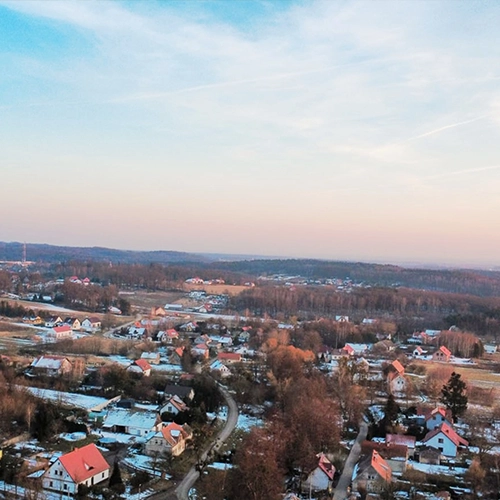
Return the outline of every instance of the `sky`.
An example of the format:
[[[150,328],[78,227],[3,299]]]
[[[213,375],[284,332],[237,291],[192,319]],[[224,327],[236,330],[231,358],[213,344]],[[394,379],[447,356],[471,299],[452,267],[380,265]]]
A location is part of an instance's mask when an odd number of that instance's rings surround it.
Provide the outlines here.
[[[500,266],[500,3],[493,1],[350,1],[222,0],[132,1],[0,1],[0,240],[75,246],[101,246],[123,249],[254,254],[375,262],[444,264],[454,266]]]

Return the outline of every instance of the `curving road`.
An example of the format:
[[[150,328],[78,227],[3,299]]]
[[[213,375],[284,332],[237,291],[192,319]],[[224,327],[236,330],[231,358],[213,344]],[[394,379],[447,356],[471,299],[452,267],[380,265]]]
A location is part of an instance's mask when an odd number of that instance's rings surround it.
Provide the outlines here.
[[[216,439],[201,455],[200,462],[205,462],[209,454],[212,450],[217,451],[221,446],[229,437],[236,426],[238,418],[238,408],[236,403],[229,392],[222,385],[218,384],[220,390],[226,401],[228,408],[228,413],[226,422],[224,427],[219,433]],[[176,495],[179,500],[189,500],[188,493],[199,477],[200,472],[193,466],[176,489]]]
[[[340,478],[334,493],[333,500],[345,500],[347,497],[347,490],[351,482],[354,467],[359,458],[361,451],[361,442],[365,440],[367,435],[368,427],[367,423],[363,420],[360,425],[360,429],[358,435],[346,461]]]

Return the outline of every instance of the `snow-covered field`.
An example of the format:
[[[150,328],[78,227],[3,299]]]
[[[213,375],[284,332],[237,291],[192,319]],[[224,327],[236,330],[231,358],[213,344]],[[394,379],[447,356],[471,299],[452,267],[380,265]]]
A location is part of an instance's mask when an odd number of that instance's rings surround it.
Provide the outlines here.
[[[84,409],[88,411],[99,407],[106,406],[111,401],[104,398],[57,391],[53,390],[30,387],[26,387],[27,390],[37,397],[48,400],[61,403],[66,405]]]

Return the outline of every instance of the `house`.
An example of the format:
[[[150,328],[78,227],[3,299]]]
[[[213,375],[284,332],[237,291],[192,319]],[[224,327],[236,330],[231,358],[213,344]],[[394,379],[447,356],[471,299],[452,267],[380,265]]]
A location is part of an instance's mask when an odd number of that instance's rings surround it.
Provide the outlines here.
[[[161,416],[164,413],[168,413],[176,415],[187,410],[189,408],[180,397],[176,396],[170,396],[166,401],[161,407],[159,412]]]
[[[209,349],[207,345],[205,344],[196,344],[191,350],[191,354],[192,352],[193,356],[198,356],[204,359],[208,359],[209,357]]]
[[[153,307],[151,310],[151,316],[154,317],[163,317],[167,315],[167,313],[163,307]]]
[[[161,426],[161,422],[158,415],[152,412],[118,408],[110,409],[103,421],[102,429],[110,432],[121,433],[137,436],[145,436],[152,432],[158,431]]]
[[[31,364],[28,370],[28,374],[32,376],[57,376],[69,373],[72,369],[72,364],[67,358],[59,356],[54,356],[42,355],[35,359]]]
[[[127,371],[130,372],[139,374],[147,377],[151,375],[151,372],[152,368],[150,364],[146,360],[141,358],[135,361],[130,365],[127,367]]]
[[[87,332],[91,333],[99,331],[101,328],[101,321],[99,318],[95,317],[91,317],[89,318],[85,318],[81,323],[81,328]]]
[[[346,343],[343,349],[342,348],[342,353],[351,356],[361,356],[365,354],[369,350],[369,346],[366,344],[362,344]]]
[[[306,480],[302,484],[302,491],[320,491],[331,490],[335,472],[335,467],[323,453],[317,454],[318,460],[318,465],[308,476]]]
[[[158,365],[160,362],[160,353],[158,352],[143,352],[141,355],[141,359],[142,359],[146,360],[149,364],[153,364]]]
[[[434,465],[439,465],[441,460],[442,455],[440,451],[433,447],[427,446],[423,446],[425,447],[420,447],[418,457],[420,463]]]
[[[56,326],[49,330],[47,334],[47,338],[52,339],[55,341],[71,338],[73,337],[73,332],[71,326],[67,325],[62,325],[64,326]]]
[[[53,327],[62,325],[63,321],[61,317],[59,316],[50,316],[45,322],[45,327],[49,328],[53,328]]]
[[[427,351],[425,351],[419,346],[418,346],[413,350],[412,355],[415,358],[420,358],[427,354]]]
[[[233,352],[222,352],[217,354],[217,360],[222,362],[226,364],[230,364],[242,362],[242,358],[241,354]]]
[[[361,443],[361,456],[371,456],[373,451],[376,451],[387,463],[392,471],[393,472],[403,472],[406,470],[409,454],[407,445],[401,444],[397,444],[390,442],[366,441],[366,440]]]
[[[371,454],[363,460],[357,464],[353,472],[352,489],[357,492],[378,493],[384,491],[392,480],[392,471],[387,461],[383,459],[377,451],[373,450]]]
[[[174,329],[169,329],[165,331],[160,331],[157,336],[157,340],[162,343],[165,344],[172,344],[174,340],[178,340],[179,338],[179,333]]]
[[[148,438],[145,445],[145,453],[149,455],[164,454],[170,453],[173,456],[179,456],[185,450],[187,441],[192,440],[192,432],[188,425],[181,426],[181,425],[174,423],[170,423]]]
[[[192,387],[183,385],[170,385],[170,384],[165,387],[164,392],[166,398],[176,396],[180,399],[184,401],[192,401],[194,397],[194,391]]]
[[[81,323],[78,318],[67,317],[64,321],[64,324],[70,326],[72,330],[80,330],[81,328]]]
[[[134,326],[128,329],[128,335],[130,338],[134,338],[139,339],[145,336],[146,332],[146,327]]]
[[[55,491],[62,495],[75,495],[78,491],[79,485],[84,485],[90,487],[108,479],[110,472],[110,467],[95,444],[90,444],[81,448],[77,448],[70,452],[59,457],[45,472],[42,477],[42,484],[44,489]]]
[[[215,360],[211,363],[210,368],[210,370],[219,373],[221,377],[226,377],[231,375],[231,372],[229,368],[219,360]]]
[[[437,407],[429,411],[424,414],[425,425],[427,430],[431,431],[438,427],[443,423],[447,424],[451,427],[453,423],[451,410],[446,409],[441,407]]]
[[[397,395],[401,394],[405,391],[407,382],[404,373],[405,373],[404,368],[401,363],[397,360],[395,360],[385,369],[387,386],[388,386],[388,391],[390,394]]]
[[[485,354],[495,354],[497,351],[497,345],[493,344],[485,344],[483,345]]]
[[[182,359],[185,347],[184,346],[180,346],[173,351],[170,357],[169,362],[172,364],[181,365],[182,363]]]
[[[432,360],[434,361],[441,362],[449,362],[452,355],[450,350],[446,347],[445,346],[441,346],[432,356]]]
[[[440,426],[429,432],[427,434],[422,441],[426,445],[438,449],[442,455],[449,457],[456,457],[459,446],[468,446],[468,442],[457,434],[455,430],[451,426],[446,423],[442,423]]]
[[[412,458],[415,455],[416,439],[414,436],[399,434],[386,434],[385,440],[387,444],[402,445],[407,447],[408,453],[408,457]]]

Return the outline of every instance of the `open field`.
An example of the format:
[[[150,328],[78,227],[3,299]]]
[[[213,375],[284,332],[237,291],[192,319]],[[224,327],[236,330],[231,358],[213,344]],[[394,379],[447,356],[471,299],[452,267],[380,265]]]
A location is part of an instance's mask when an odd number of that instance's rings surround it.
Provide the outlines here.
[[[141,308],[164,307],[168,303],[174,303],[184,296],[184,292],[157,292],[136,291],[132,292],[122,293],[119,295],[131,303],[132,307]]]
[[[195,290],[204,290],[208,294],[216,295],[221,294],[226,294],[231,296],[235,296],[239,294],[243,291],[249,289],[249,286],[235,285],[222,284],[206,285],[200,285],[185,283],[184,288],[187,292]]]

